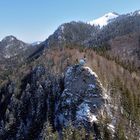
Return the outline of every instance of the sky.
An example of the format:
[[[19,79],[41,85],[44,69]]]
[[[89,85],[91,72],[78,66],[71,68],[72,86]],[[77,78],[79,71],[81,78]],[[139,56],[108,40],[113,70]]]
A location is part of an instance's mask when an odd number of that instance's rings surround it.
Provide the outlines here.
[[[82,21],[87,22],[97,18],[109,12],[116,12],[120,14],[123,14],[132,12],[136,10],[140,10],[140,0],[0,0],[0,40],[6,36],[10,35],[14,35],[15,36],[19,39],[24,41],[25,42],[31,43],[37,41],[42,41],[44,40],[57,29],[59,25],[66,22],[75,21]]]

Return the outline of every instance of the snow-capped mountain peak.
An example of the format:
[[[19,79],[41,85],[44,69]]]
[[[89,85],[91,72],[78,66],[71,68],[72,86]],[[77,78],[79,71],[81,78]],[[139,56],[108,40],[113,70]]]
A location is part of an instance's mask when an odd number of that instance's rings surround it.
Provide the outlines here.
[[[103,16],[97,19],[93,20],[89,22],[87,22],[91,25],[100,26],[101,29],[104,25],[105,26],[113,20],[119,16],[118,14],[114,12],[109,12],[111,13],[106,14]]]

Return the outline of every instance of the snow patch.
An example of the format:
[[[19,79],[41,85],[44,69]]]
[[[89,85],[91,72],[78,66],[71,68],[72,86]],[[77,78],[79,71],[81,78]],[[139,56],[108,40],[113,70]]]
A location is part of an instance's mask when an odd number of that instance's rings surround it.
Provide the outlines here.
[[[115,132],[115,126],[112,124],[108,124],[109,131],[110,130],[113,132]]]
[[[63,38],[60,34],[58,37],[59,42],[60,41],[64,39]]]
[[[103,99],[110,99],[109,94],[108,96],[105,92],[103,97],[105,98]]]
[[[65,26],[64,25],[60,25],[62,26],[59,26],[57,33],[58,39],[60,41],[64,40],[65,42],[65,38],[63,34],[64,34],[64,30]]]
[[[1,41],[6,41],[11,42],[16,39],[14,38],[16,37],[11,36],[7,36]]]
[[[64,32],[64,25],[61,25],[60,29],[62,32],[63,34]]]
[[[95,115],[94,115],[90,112],[90,108],[87,103],[83,103],[79,106],[79,110],[77,112],[77,120],[81,120],[79,121],[83,120],[91,122],[93,122],[97,121],[97,119]]]
[[[96,73],[92,71],[92,69],[88,67],[84,67],[90,74],[95,76],[97,78],[98,77]]]
[[[119,15],[115,13],[109,13],[107,14],[106,14],[103,16],[99,18],[92,21],[88,22],[88,24],[98,26],[100,26],[101,29],[102,27],[107,25],[109,23],[114,19],[118,17]]]
[[[89,85],[89,89],[92,89],[90,90],[95,89],[95,85],[93,84],[89,84],[88,87]]]
[[[31,45],[33,46],[38,45],[42,43],[41,41],[36,41],[38,42],[33,42]]]
[[[7,54],[3,57],[6,58],[8,58],[6,59],[11,58],[11,55]]]
[[[71,67],[69,67],[66,72],[66,77],[69,77],[71,75],[72,71],[73,68]]]
[[[14,39],[15,38],[11,37],[10,41],[13,41]]]

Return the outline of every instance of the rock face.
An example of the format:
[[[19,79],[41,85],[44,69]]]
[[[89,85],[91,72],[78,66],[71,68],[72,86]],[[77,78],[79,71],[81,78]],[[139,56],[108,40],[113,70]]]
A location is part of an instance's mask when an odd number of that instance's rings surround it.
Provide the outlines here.
[[[1,89],[0,94],[0,108],[1,112],[0,119],[0,138],[5,139],[36,139],[41,138],[41,133],[43,130],[43,125],[49,120],[55,130],[59,131],[70,122],[76,127],[81,126],[85,127],[90,126],[89,124],[95,123],[98,121],[98,117],[101,113],[104,104],[103,91],[102,87],[96,75],[90,68],[77,65],[75,65],[67,68],[63,75],[53,75],[47,72],[47,70],[42,66],[37,67],[33,70],[22,80],[20,93],[16,94],[14,83],[10,82],[5,87]],[[3,105],[6,107],[2,109]]]
[[[77,124],[82,124],[80,123],[86,124],[87,122],[91,122],[97,121],[97,117],[99,112],[101,109],[104,102],[102,90],[100,83],[99,84],[98,79],[95,74],[96,73],[93,73],[91,69],[87,67],[82,67],[78,65],[69,67],[65,73],[64,84],[64,90],[61,96],[62,103],[60,111],[61,118],[63,115],[63,122],[66,123],[69,121],[71,121]]]

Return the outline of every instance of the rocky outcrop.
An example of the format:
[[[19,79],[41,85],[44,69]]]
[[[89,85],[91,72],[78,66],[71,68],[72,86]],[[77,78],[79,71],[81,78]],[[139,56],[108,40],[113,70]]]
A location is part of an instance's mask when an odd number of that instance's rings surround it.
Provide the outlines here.
[[[73,66],[71,66],[66,70],[64,80],[64,90],[61,96],[61,104],[60,111],[58,116],[59,118],[57,119],[61,122],[63,121],[64,124],[70,122],[68,121],[72,121],[76,126],[82,124],[86,125],[90,122],[91,123],[96,122],[100,111],[101,111],[102,107],[104,103],[103,95],[103,91],[96,75],[91,69],[87,67],[84,67],[77,65]]]

